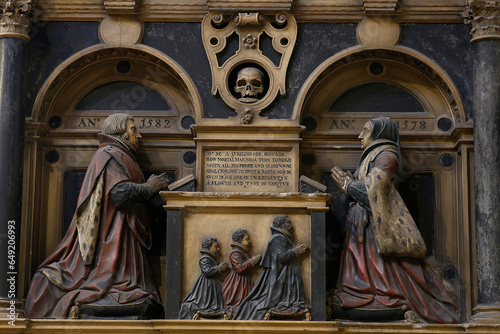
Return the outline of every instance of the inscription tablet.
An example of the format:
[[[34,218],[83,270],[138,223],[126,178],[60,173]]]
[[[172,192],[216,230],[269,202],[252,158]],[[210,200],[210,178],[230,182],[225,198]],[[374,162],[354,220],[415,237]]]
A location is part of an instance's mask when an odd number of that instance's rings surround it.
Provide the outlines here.
[[[206,150],[205,157],[204,190],[210,192],[288,192],[292,191],[292,153],[289,151],[240,151],[218,150]]]

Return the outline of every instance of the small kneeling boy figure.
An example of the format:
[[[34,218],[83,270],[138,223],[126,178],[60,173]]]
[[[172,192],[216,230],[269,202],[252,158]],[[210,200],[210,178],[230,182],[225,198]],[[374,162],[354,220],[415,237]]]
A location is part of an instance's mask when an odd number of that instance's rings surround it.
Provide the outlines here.
[[[205,237],[202,241],[200,253],[202,254],[199,263],[201,273],[182,303],[179,314],[179,319],[185,319],[214,318],[227,318],[224,307],[224,303],[222,291],[222,285],[219,279],[219,275],[228,268],[228,263],[224,262],[220,264],[218,262],[220,258],[220,248],[216,238],[212,237]]]

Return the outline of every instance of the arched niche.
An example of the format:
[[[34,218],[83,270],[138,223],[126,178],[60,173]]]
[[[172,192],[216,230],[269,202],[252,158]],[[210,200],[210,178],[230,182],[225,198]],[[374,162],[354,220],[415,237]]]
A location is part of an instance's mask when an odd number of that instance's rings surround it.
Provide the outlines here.
[[[305,82],[298,96],[292,116],[308,129],[303,134],[300,151],[300,173],[324,184],[332,195],[331,210],[327,219],[327,235],[334,245],[327,259],[327,281],[330,288],[335,289],[342,249],[342,230],[349,208],[344,194],[334,183],[330,175],[332,166],[355,172],[362,152],[358,136],[367,120],[386,115],[399,123],[403,165],[407,178],[399,185],[399,190],[418,226],[427,245],[429,262],[439,276],[451,289],[451,293],[459,306],[461,312],[467,312],[467,305],[463,302],[471,292],[469,286],[473,279],[467,259],[471,254],[468,231],[471,223],[469,218],[473,200],[473,192],[470,188],[470,174],[473,169],[472,150],[472,128],[466,117],[461,97],[453,82],[443,70],[430,59],[413,50],[399,46],[382,49],[363,46],[356,46],[334,55],[319,66]]]
[[[45,82],[38,94],[34,104],[32,119],[36,122],[47,123],[49,131],[62,132],[80,130],[87,132],[99,131],[101,123],[106,116],[115,112],[126,112],[144,117],[142,130],[152,133],[166,131],[170,133],[189,133],[189,126],[201,118],[202,112],[201,98],[194,84],[177,63],[159,51],[143,45],[136,45],[122,48],[97,45],[81,51],[67,59],[56,68]],[[108,110],[101,109],[78,110],[77,105],[91,94],[114,83],[123,85],[129,83],[128,87],[122,87],[117,103],[111,103]],[[133,108],[153,93],[165,101],[166,109],[140,110]]]
[[[31,278],[38,265],[49,255],[60,241],[73,214],[83,176],[99,144],[97,133],[101,131],[102,123],[107,116],[116,112],[126,112],[133,116],[142,136],[138,153],[138,160],[146,178],[151,174],[167,173],[171,182],[195,173],[196,163],[196,148],[190,126],[200,121],[203,110],[200,96],[193,82],[176,62],[156,49],[142,45],[133,45],[125,47],[111,47],[101,43],[80,51],[62,62],[48,77],[37,95],[31,117],[26,119],[26,136],[24,168],[23,219],[27,227],[25,237],[33,242],[26,242],[27,247],[26,254],[33,254],[27,260],[27,282]],[[159,248],[153,253],[154,261],[159,262],[164,241],[165,219],[161,199],[157,198],[150,209],[151,216],[157,221],[153,237],[161,240],[155,243]],[[159,263],[156,275],[161,272]]]
[[[463,104],[457,89],[445,72],[430,60],[413,50],[402,47],[396,47],[385,49],[375,49],[364,47],[354,47],[331,57],[318,67],[310,76],[300,91],[294,110],[294,118],[298,118],[311,132],[325,134],[355,134],[367,120],[381,115],[390,116],[399,121],[402,135],[409,133],[434,134],[450,133],[455,128],[466,123],[466,119]],[[380,100],[388,103],[386,99],[394,98],[394,102],[402,99],[411,104],[402,104],[402,106],[421,104],[421,107],[410,111],[402,108],[399,113],[395,110],[385,111],[376,108],[377,89],[380,94]],[[359,100],[361,96],[374,104],[373,110],[354,108],[350,110],[345,103],[343,108],[332,108],[343,99]],[[359,95],[364,87],[371,96]],[[388,93],[392,90],[392,96]]]

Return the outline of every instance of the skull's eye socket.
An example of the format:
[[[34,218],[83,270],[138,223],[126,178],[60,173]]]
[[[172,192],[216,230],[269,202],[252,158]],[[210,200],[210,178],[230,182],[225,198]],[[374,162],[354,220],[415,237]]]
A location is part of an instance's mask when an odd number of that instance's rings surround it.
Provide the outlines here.
[[[251,85],[255,87],[259,87],[261,86],[261,82],[258,80],[252,80],[250,83]]]
[[[245,86],[246,84],[246,80],[241,79],[237,81],[237,86]]]

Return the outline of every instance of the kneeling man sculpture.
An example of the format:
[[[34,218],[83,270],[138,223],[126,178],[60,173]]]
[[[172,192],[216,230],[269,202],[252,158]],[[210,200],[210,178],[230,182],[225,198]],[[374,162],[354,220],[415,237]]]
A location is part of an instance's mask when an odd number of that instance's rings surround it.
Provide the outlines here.
[[[306,299],[299,259],[310,247],[306,244],[301,244],[294,246],[292,242],[294,238],[294,229],[289,217],[285,215],[279,215],[274,218],[269,241],[260,264],[263,268],[261,275],[252,290],[240,305],[234,317],[237,320],[264,320],[284,318],[291,319],[295,318],[311,320],[310,308],[309,303]]]
[[[104,121],[102,132],[99,137],[101,143],[90,163],[79,196],[76,211],[68,231],[53,253],[42,263],[33,279],[27,297],[25,309],[28,318],[102,318],[145,319],[162,317],[163,309],[151,273],[146,253],[151,246],[150,221],[145,201],[168,185],[167,174],[153,175],[145,182],[143,174],[137,162],[135,154],[141,137],[132,117],[126,114],[113,114]]]

